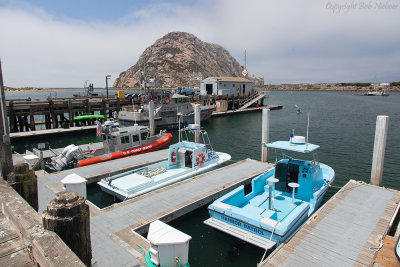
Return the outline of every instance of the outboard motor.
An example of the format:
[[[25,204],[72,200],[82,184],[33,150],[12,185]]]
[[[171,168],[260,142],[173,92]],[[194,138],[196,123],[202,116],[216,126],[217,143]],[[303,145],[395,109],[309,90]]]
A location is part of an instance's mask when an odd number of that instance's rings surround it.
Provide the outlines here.
[[[65,147],[61,154],[50,159],[52,160],[45,165],[50,169],[54,171],[60,171],[64,169],[64,168],[68,166],[73,165],[79,161],[80,160],[84,158],[84,154],[81,148],[72,144],[66,147]]]

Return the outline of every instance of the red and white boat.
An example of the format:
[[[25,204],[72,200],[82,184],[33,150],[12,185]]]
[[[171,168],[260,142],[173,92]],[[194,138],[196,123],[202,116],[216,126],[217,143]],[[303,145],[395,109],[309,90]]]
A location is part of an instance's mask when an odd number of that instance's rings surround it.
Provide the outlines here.
[[[61,154],[51,159],[51,161],[46,164],[48,168],[55,171],[59,171],[68,166],[79,167],[111,160],[145,153],[157,150],[169,144],[172,140],[172,134],[162,131],[154,136],[150,136],[149,131],[149,127],[136,125],[122,128],[116,127],[112,121],[106,121],[101,127],[100,131],[103,141],[103,148],[90,151],[83,151],[80,147],[73,145],[67,146]]]

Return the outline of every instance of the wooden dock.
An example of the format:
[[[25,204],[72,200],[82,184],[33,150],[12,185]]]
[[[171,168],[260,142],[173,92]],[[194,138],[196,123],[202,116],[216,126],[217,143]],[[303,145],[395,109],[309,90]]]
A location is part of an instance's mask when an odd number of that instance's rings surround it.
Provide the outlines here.
[[[64,135],[75,134],[83,132],[91,132],[95,133],[97,125],[89,125],[87,126],[78,126],[70,127],[66,129],[63,128],[49,129],[37,131],[18,132],[14,132],[10,133],[10,137],[12,141],[27,139],[36,139],[43,138],[47,136],[56,135]],[[211,116],[213,117],[217,117],[233,115],[245,113],[257,112],[266,109],[274,110],[278,109],[282,109],[282,105],[269,105],[264,107],[254,108],[248,108],[241,110],[237,110],[219,111],[221,112],[214,111]]]
[[[106,118],[112,118],[114,112],[118,112],[125,106],[140,105],[143,100],[143,96],[137,96],[119,99],[115,96],[106,99],[104,96],[54,99],[40,100],[31,100],[30,98],[23,100],[6,100],[6,109],[10,124],[10,132],[36,131],[37,120],[35,116],[39,115],[44,116],[44,121],[39,124],[44,124],[46,129],[56,129],[63,125],[76,126],[80,126],[88,124],[93,125],[93,121],[82,122],[72,119],[76,116],[83,114],[102,114]],[[195,95],[189,96],[189,101],[193,103],[200,103],[204,105],[210,102],[214,104],[221,99],[228,102],[228,108],[233,106],[238,107],[242,106],[251,98],[258,95],[257,93],[242,95]],[[149,96],[157,103],[164,103],[165,99],[158,92],[152,91]]]
[[[93,258],[92,262],[98,266],[130,266],[138,264],[143,264],[142,259],[143,257],[137,245],[142,245],[145,249],[149,249],[149,242],[138,233],[146,233],[149,223],[157,219],[168,222],[202,206],[207,204],[236,187],[249,182],[253,177],[271,168],[272,164],[247,159],[157,190],[130,200],[115,204],[107,208],[99,209],[89,202],[91,217],[90,221]],[[53,198],[56,193],[62,190],[60,180],[70,173],[74,172],[88,179],[96,177],[103,172],[103,177],[107,176],[110,170],[124,169],[130,160],[131,165],[140,164],[167,156],[164,150],[112,161],[111,165],[97,164],[44,176],[38,178],[39,198],[39,212],[46,208],[47,203]]]
[[[260,111],[264,109],[276,110],[277,109],[282,109],[283,106],[281,105],[266,105],[268,106],[250,108],[246,108],[241,110],[237,110],[219,111],[214,111],[211,116],[214,117],[218,117],[232,115],[246,113],[256,112]]]
[[[0,209],[0,266],[36,266],[30,257],[29,252],[22,239],[18,234],[17,229],[13,225],[4,215]]]
[[[391,221],[400,200],[400,191],[378,187],[351,180],[312,216],[287,243],[283,244],[272,253],[260,266],[373,266],[381,240],[389,230]]]

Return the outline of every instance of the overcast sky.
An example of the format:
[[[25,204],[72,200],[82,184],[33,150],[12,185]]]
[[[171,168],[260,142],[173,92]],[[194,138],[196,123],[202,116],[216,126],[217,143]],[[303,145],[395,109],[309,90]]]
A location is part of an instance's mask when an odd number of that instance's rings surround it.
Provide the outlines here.
[[[369,81],[374,82],[400,81],[400,0],[364,1],[338,0],[327,1],[323,0],[259,0],[200,0],[196,1],[108,0],[0,0],[0,55],[5,85],[15,87],[82,87],[86,79],[98,87],[105,87],[105,75],[112,74],[111,84],[120,73],[135,64],[144,49],[169,32],[180,31],[192,33],[203,41],[219,44],[228,50],[240,63],[244,65],[244,51],[247,50],[247,67],[250,72],[265,79],[265,84]]]

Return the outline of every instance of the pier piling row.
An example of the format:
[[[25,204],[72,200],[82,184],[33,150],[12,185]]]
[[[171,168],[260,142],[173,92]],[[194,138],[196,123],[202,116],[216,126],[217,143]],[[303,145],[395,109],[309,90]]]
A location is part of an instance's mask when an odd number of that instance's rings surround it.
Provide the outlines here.
[[[121,99],[116,97],[115,98],[95,97],[78,97],[76,98],[70,98],[39,100],[16,100],[8,99],[5,104],[10,125],[10,132],[36,131],[36,126],[44,124],[46,129],[58,128],[67,123],[71,126],[94,125],[92,121],[84,122],[74,121],[73,117],[84,114],[100,114],[107,118],[112,118],[114,112],[119,112],[123,106],[134,105],[141,105],[142,99],[138,97]],[[208,95],[204,96],[197,95],[188,97],[190,101],[196,103],[200,103],[204,105],[208,103],[215,103],[220,100],[226,100],[228,104],[228,109],[237,108],[244,104],[251,95]],[[165,101],[163,98],[154,98],[155,104]],[[42,122],[34,120],[38,115],[43,116]]]

